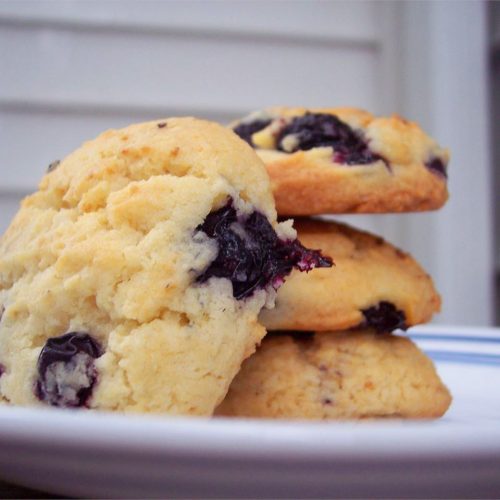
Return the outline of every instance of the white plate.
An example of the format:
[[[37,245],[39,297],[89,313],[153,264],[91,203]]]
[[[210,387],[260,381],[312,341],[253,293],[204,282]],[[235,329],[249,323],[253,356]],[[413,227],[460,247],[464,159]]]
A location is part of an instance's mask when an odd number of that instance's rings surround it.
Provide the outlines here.
[[[348,423],[328,422],[286,422],[246,420],[148,417],[49,409],[0,408],[0,479],[64,495],[108,497],[333,497],[497,497],[500,492],[500,329],[441,327],[422,327],[412,330],[411,335],[436,361],[440,374],[454,395],[452,407],[443,419],[432,422],[392,421]]]

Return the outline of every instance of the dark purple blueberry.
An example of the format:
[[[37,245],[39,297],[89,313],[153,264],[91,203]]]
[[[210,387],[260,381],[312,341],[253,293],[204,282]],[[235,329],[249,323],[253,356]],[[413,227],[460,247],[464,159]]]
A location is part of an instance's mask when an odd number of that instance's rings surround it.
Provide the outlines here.
[[[392,303],[385,301],[381,301],[375,306],[362,310],[365,320],[362,326],[367,326],[373,328],[380,333],[391,332],[397,329],[407,329],[405,313],[402,311],[397,309]]]
[[[442,177],[447,178],[447,169],[445,163],[439,158],[435,157],[430,160],[425,164],[428,169],[438,174],[444,176]]]
[[[334,115],[318,113],[307,113],[302,116],[296,117],[280,131],[277,137],[277,149],[290,153],[300,150],[309,150],[316,147],[333,147],[335,151],[333,160],[337,163],[352,165],[357,164],[368,164],[381,160],[387,163],[381,156],[372,152],[362,137],[347,124]],[[292,149],[284,149],[283,144],[284,138],[292,134],[296,137],[297,143]]]
[[[0,377],[5,373],[6,369],[4,365],[0,363]]]
[[[265,288],[271,284],[276,290],[283,283],[284,279],[294,267],[302,271],[308,271],[316,267],[332,267],[332,260],[328,257],[323,257],[319,251],[306,249],[298,240],[290,241],[280,240],[266,217],[258,212],[254,212],[247,216],[238,217],[231,199],[224,207],[209,214],[203,223],[197,229],[216,241],[218,245],[218,253],[216,257],[204,272],[197,278],[197,282],[204,282],[212,277],[228,278],[233,286],[233,296],[238,300],[250,296],[257,289]]]
[[[271,123],[271,119],[257,119],[250,122],[241,122],[233,129],[235,133],[252,146],[254,146],[251,137],[253,134],[265,128]]]
[[[162,128],[166,127],[167,125],[167,123],[165,122],[159,122],[158,124],[157,122],[157,127],[161,129]]]
[[[102,349],[98,342],[92,338],[89,334],[80,332],[70,332],[61,336],[48,339],[39,356],[37,365],[38,375],[35,391],[36,396],[42,401],[52,406],[65,407],[78,407],[85,406],[92,393],[93,388],[97,379],[97,371],[94,364],[94,360],[102,355]]]
[[[47,173],[49,173],[56,169],[59,165],[60,164],[60,160],[56,160],[49,164],[49,166],[47,168]]]

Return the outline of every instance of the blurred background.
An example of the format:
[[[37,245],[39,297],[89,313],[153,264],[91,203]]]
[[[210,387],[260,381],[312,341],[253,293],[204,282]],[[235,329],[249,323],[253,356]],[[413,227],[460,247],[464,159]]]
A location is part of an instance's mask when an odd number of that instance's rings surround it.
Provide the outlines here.
[[[413,254],[433,277],[443,297],[443,310],[434,322],[459,325],[500,325],[500,171],[500,127],[500,3],[475,1],[388,2],[295,0],[265,1],[178,1],[0,0],[0,232],[4,232],[22,197],[36,189],[37,183],[50,163],[65,156],[85,140],[110,127],[120,127],[132,122],[176,115],[195,115],[226,123],[250,111],[271,105],[358,106],[379,114],[399,113],[422,124],[423,128],[453,152],[449,173],[450,202],[437,213],[341,217],[354,225],[376,232]]]

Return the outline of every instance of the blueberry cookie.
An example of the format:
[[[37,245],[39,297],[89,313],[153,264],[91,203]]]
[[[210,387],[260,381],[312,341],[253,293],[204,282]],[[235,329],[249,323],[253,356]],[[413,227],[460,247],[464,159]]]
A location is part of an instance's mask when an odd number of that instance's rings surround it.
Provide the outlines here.
[[[27,198],[0,243],[0,396],[12,404],[94,408],[110,410],[180,414],[210,415],[224,396],[243,359],[250,355],[266,332],[256,318],[263,305],[272,306],[276,290],[294,266],[306,270],[332,262],[301,246],[290,223],[278,224],[267,173],[252,149],[228,130],[216,124],[190,118],[173,118],[106,132],[87,143],[59,163],[52,164],[38,191]]]
[[[253,114],[232,125],[233,130],[255,148],[267,167],[270,175],[278,213],[282,215],[310,215],[328,213],[384,213],[431,210],[440,208],[447,201],[447,166],[449,155],[416,124],[395,115],[391,117],[375,117],[367,112],[351,108],[336,108],[314,109],[277,107]]]
[[[396,418],[437,418],[445,413],[451,402],[451,395],[440,379],[431,360],[425,355],[407,338],[365,330],[353,332],[334,332],[317,335],[313,333],[267,335],[255,354],[245,361],[241,370],[234,380],[226,397],[215,413],[226,416],[273,418],[331,419]]]
[[[277,294],[276,307],[272,310],[263,310],[259,318],[268,330],[339,330],[362,326],[369,326],[381,331],[388,331],[428,322],[434,313],[440,310],[440,298],[434,287],[432,280],[412,257],[391,245],[380,238],[339,223],[307,219],[296,219],[295,224],[300,240],[309,248],[321,248],[326,254],[334,256],[335,266],[329,269],[320,269],[305,276],[294,272]]]

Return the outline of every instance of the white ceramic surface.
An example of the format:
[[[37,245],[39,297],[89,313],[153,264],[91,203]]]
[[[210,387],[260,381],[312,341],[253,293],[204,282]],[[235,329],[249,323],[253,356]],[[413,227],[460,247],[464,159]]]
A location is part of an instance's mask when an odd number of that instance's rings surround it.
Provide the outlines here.
[[[348,423],[328,422],[299,422],[130,416],[80,411],[0,407],[0,479],[64,495],[95,497],[364,497],[498,497],[500,493],[500,330],[483,328],[433,327],[414,328],[410,334],[435,360],[440,374],[454,395],[452,407],[444,418],[434,422],[390,421]]]

